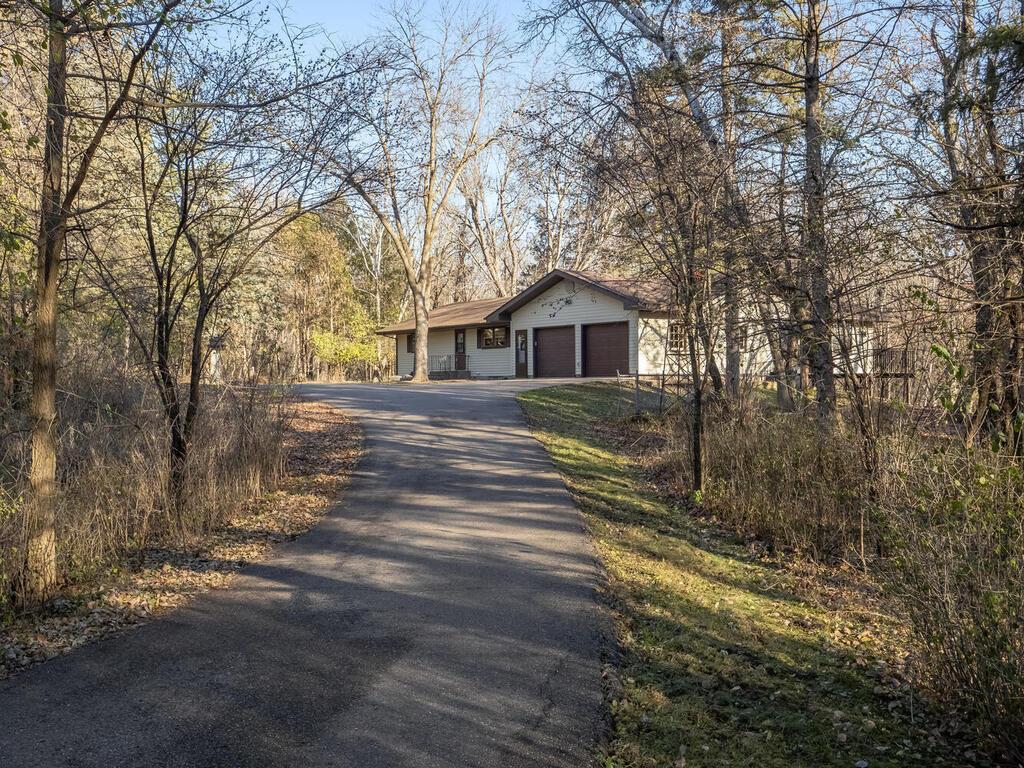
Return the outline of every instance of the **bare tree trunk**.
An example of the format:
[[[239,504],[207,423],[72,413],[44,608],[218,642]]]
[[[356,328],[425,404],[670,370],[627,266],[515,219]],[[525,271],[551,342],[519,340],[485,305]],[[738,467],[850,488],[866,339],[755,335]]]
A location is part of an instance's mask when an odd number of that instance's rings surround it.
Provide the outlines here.
[[[697,339],[694,334],[690,332],[688,341],[690,364],[693,380],[693,397],[691,417],[691,454],[692,490],[695,497],[702,493],[704,476],[703,459],[703,374],[699,369],[699,363],[696,351]]]
[[[701,344],[705,351],[707,371],[711,381],[715,393],[720,395],[723,391],[725,385],[721,373],[714,356],[714,343],[706,320],[700,314],[696,321],[696,329]]]
[[[735,274],[734,276],[735,263],[731,253],[727,253],[725,262],[724,299],[725,303],[724,320],[724,330],[726,350],[725,359],[726,366],[725,393],[731,399],[738,400],[740,393],[740,385],[742,356],[740,346],[740,319]]]
[[[739,300],[737,288],[737,268],[735,246],[727,241],[724,257],[724,322],[726,375],[725,380],[725,394],[732,399],[738,399],[740,392],[741,356],[740,343],[740,323]],[[719,14],[721,66],[720,78],[721,120],[724,161],[730,169],[735,169],[734,110],[731,76],[733,40],[732,22],[727,4],[723,3]],[[735,205],[727,205],[728,211],[726,237],[732,241],[740,226]]]
[[[157,317],[155,342],[156,354],[154,377],[160,395],[165,417],[170,434],[170,454],[172,466],[171,495],[173,495],[176,484],[174,476],[175,468],[179,465],[178,456],[183,454],[179,425],[181,412],[175,374],[171,367],[170,349],[171,341],[170,325],[166,316]]]
[[[205,326],[210,310],[210,299],[201,288],[201,295],[191,335],[190,346],[188,394],[184,407],[184,413],[176,406],[176,418],[170,421],[171,440],[170,444],[171,460],[171,496],[176,506],[181,506],[185,497],[188,462],[190,455],[194,430],[199,414],[202,394],[201,383],[205,359],[203,345]],[[191,246],[198,251],[198,247],[190,239]],[[176,396],[175,403],[180,402]]]
[[[52,0],[49,13],[46,127],[43,166],[40,231],[37,247],[36,301],[33,336],[32,387],[32,450],[25,582],[22,588],[22,599],[28,604],[44,600],[52,594],[57,582],[55,529],[56,521],[56,412],[55,405],[57,350],[57,295],[60,259],[66,237],[66,216],[63,210],[62,189],[66,114],[67,46],[63,18],[63,0]]]
[[[7,370],[0,372],[0,385],[3,402],[12,407],[19,403],[25,387],[29,382],[29,377],[24,374],[30,366],[29,351],[26,345],[26,320],[29,316],[26,290],[15,283],[14,266],[10,259],[6,259],[5,271],[7,296],[5,341],[9,350],[9,358]]]
[[[429,332],[428,310],[426,293],[417,287],[413,294],[413,298],[415,321],[415,350],[413,375],[411,381],[419,383],[426,383],[429,379],[428,336]]]
[[[816,399],[819,419],[825,424],[834,420],[836,398],[834,368],[831,341],[832,305],[828,272],[828,260],[825,230],[825,187],[823,153],[824,136],[820,121],[820,35],[821,21],[819,0],[808,0],[804,39],[805,75],[804,79],[806,172],[804,188],[805,200],[805,249],[809,279],[810,315],[809,363],[816,392]]]
[[[796,407],[796,399],[794,393],[798,385],[795,372],[798,356],[798,331],[800,327],[795,309],[796,304],[792,297],[796,292],[796,285],[788,285],[787,298],[785,305],[789,320],[788,326],[777,321],[777,334],[768,333],[769,347],[777,377],[776,384],[776,396],[778,406],[785,411],[792,412]],[[784,139],[780,144],[780,152],[778,186],[778,206],[777,213],[780,249],[787,262],[786,274],[792,276],[795,271],[792,261],[789,235],[787,225],[787,144]],[[772,322],[765,304],[759,304],[763,325],[769,326]]]
[[[792,412],[795,408],[791,375],[792,360],[795,359],[793,334],[785,339],[786,346],[779,345],[769,343],[769,351],[775,372],[776,388],[776,402],[780,409],[787,412]],[[773,324],[767,307],[762,303],[758,301],[758,310],[762,325],[768,327]]]
[[[32,456],[30,475],[30,497],[27,521],[26,575],[19,599],[29,603],[46,599],[53,591],[57,582],[55,533],[56,519],[56,419],[55,396],[56,389],[59,262],[64,249],[69,213],[88,176],[91,164],[107,131],[124,105],[142,59],[149,51],[167,20],[167,13],[182,1],[168,0],[156,20],[145,42],[133,55],[117,91],[79,157],[77,169],[69,175],[68,190],[63,189],[62,181],[66,174],[64,148],[67,114],[68,32],[63,0],[52,0],[39,9],[48,21],[47,52],[47,101],[37,261],[35,320],[33,329]]]

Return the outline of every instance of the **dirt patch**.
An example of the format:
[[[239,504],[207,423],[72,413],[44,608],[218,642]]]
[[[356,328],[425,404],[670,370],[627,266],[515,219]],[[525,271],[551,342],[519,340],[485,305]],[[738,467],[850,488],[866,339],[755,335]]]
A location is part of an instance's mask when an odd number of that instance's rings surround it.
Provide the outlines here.
[[[236,572],[247,564],[267,558],[275,544],[305,533],[323,517],[344,488],[361,453],[362,434],[357,422],[340,410],[322,403],[302,402],[293,403],[286,435],[288,457],[283,479],[275,490],[250,502],[224,526],[189,544],[145,549],[138,561],[112,570],[107,579],[72,586],[39,611],[21,617],[0,630],[0,679],[72,650],[87,643],[136,626],[180,606],[197,594],[229,585]]]

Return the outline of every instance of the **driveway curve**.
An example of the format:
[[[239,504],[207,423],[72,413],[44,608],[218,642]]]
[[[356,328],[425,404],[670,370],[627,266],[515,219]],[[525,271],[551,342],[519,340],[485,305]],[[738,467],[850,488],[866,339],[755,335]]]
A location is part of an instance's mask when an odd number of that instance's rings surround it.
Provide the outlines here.
[[[603,712],[599,667],[604,625],[594,596],[599,572],[575,507],[542,447],[530,435],[513,396],[530,382],[481,382],[426,385],[306,385],[303,394],[344,407],[362,419],[368,448],[341,503],[309,534],[276,550],[272,559],[244,570],[230,589],[207,593],[188,606],[129,633],[89,646],[0,683],[0,766],[15,768],[34,766],[212,768],[268,768],[274,766],[437,767],[589,766],[593,763]]]

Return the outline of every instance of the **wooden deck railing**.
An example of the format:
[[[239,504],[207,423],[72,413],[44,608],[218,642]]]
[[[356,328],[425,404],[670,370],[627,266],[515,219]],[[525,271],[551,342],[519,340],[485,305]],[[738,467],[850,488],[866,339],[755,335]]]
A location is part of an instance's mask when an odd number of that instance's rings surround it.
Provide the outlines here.
[[[888,348],[880,348],[873,351],[872,372],[875,376],[886,377],[895,377],[912,376],[916,367],[916,351],[901,347],[890,347]]]

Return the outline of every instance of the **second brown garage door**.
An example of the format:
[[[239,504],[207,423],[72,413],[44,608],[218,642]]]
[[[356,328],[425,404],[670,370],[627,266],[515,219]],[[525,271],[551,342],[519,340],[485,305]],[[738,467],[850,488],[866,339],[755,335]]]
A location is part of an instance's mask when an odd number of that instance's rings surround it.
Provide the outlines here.
[[[583,344],[584,376],[613,376],[619,373],[629,373],[628,322],[619,322],[588,325],[583,327],[582,332]]]
[[[535,359],[535,377],[575,377],[575,328],[571,326],[550,328],[534,328]]]

